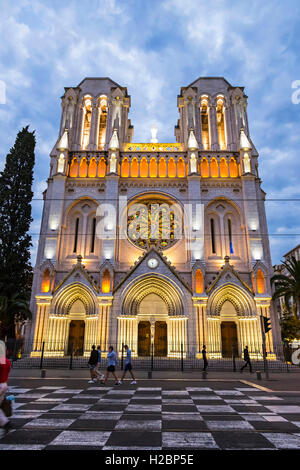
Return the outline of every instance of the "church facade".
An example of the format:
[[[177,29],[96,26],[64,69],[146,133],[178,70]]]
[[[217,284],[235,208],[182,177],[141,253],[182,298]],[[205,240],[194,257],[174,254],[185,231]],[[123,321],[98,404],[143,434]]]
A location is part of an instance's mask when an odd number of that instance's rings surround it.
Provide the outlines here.
[[[262,341],[260,315],[271,317],[272,329],[266,336],[266,348],[269,353],[274,353],[274,345],[280,342],[278,322],[272,306],[270,280],[272,268],[264,203],[265,198],[258,172],[258,154],[250,136],[247,115],[247,98],[242,87],[233,87],[222,77],[204,77],[181,89],[178,99],[179,118],[175,130],[176,143],[161,143],[157,141],[155,127],[149,143],[133,143],[133,127],[129,119],[130,98],[126,89],[108,78],[86,78],[76,87],[65,88],[58,138],[50,155],[50,172],[44,198],[44,206],[31,301],[33,316],[30,332],[31,356],[39,355],[43,341],[45,355],[60,357],[73,353],[79,356],[88,356],[92,343],[106,351],[111,344],[119,353],[123,344],[128,344],[134,357],[147,357],[152,352],[161,357],[198,356],[204,343],[211,358],[230,357],[233,351],[240,357],[246,344],[252,356],[261,357]]]

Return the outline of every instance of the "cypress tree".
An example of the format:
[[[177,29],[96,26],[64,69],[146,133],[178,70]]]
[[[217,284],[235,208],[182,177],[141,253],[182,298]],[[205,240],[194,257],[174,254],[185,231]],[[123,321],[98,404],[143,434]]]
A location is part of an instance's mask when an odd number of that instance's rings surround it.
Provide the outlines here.
[[[10,298],[16,295],[23,295],[27,297],[31,287],[32,269],[30,262],[30,257],[31,237],[28,232],[32,221],[31,212],[31,203],[33,195],[32,189],[33,177],[33,171],[35,160],[35,138],[34,131],[30,132],[27,125],[17,135],[15,143],[6,157],[6,161],[4,169],[0,174],[0,295],[4,303],[3,297]],[[13,325],[14,319],[11,320]]]

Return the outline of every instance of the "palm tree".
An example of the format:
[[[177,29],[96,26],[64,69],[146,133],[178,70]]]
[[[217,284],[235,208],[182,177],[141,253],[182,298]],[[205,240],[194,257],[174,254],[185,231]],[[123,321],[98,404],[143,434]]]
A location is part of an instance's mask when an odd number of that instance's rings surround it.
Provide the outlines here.
[[[292,258],[282,263],[283,269],[288,274],[278,274],[274,275],[271,279],[271,284],[275,286],[275,291],[272,297],[273,300],[278,299],[283,296],[285,305],[289,312],[291,309],[291,302],[293,307],[292,309],[297,319],[300,312],[299,305],[300,307],[300,262],[294,257],[290,257]]]

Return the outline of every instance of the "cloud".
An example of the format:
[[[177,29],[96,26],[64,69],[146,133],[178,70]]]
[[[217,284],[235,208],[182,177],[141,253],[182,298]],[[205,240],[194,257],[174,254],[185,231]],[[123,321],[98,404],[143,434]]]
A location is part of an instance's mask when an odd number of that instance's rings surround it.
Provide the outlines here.
[[[150,2],[111,0],[94,0],[78,2],[53,0],[21,0],[14,2],[3,0],[0,27],[0,78],[7,84],[7,104],[0,106],[0,170],[4,164],[4,157],[13,143],[17,132],[23,125],[30,124],[30,129],[36,129],[37,140],[35,178],[37,182],[46,181],[49,171],[49,154],[56,139],[60,120],[60,98],[65,86],[75,86],[86,76],[108,76],[128,89],[132,102],[130,117],[134,126],[134,141],[149,141],[152,123],[158,126],[158,136],[161,141],[174,141],[174,126],[178,118],[176,98],[181,86],[186,86],[199,76],[224,76],[231,84],[244,86],[249,97],[248,114],[252,139],[260,154],[259,169],[265,191],[269,198],[299,198],[298,183],[300,164],[298,153],[300,134],[300,107],[291,103],[292,81],[300,79],[299,42],[299,2],[292,0],[283,3],[268,1],[241,2],[236,0],[217,0],[213,2],[188,0],[154,0]],[[293,226],[293,214],[299,214],[297,200],[279,204],[280,210],[271,202],[266,204],[270,233],[275,233],[278,226],[286,229]],[[271,238],[273,261],[277,263],[282,254],[292,248],[295,240],[279,232],[276,239]],[[40,223],[41,204],[33,206],[34,220]]]

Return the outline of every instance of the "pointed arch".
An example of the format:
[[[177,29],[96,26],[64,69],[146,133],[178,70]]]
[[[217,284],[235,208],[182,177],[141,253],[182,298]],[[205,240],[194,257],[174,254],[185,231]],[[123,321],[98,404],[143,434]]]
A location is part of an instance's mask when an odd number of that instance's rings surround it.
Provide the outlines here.
[[[265,294],[266,290],[265,283],[265,278],[263,273],[261,269],[258,269],[257,272],[256,279],[257,289],[257,293],[260,294]]]
[[[152,178],[156,178],[157,176],[157,161],[155,157],[152,157],[150,161],[149,168],[149,176]]]
[[[197,269],[195,273],[195,292],[199,294],[203,293],[204,289],[204,281],[202,271],[199,269]]]
[[[205,158],[203,158],[201,162],[201,176],[204,177],[209,177],[209,164],[207,159]]]
[[[139,165],[138,161],[136,157],[134,157],[131,162],[131,167],[130,176],[133,177],[138,177],[139,175]]]
[[[229,173],[230,177],[237,177],[238,175],[238,170],[236,161],[233,157],[230,159],[229,166]]]
[[[140,177],[148,178],[148,162],[146,158],[144,157],[143,157],[140,164]]]
[[[228,167],[226,159],[223,157],[220,162],[220,177],[227,178],[228,176]]]
[[[88,167],[86,158],[85,157],[81,159],[79,170],[79,177],[87,177],[87,175]]]
[[[126,157],[122,160],[121,167],[121,177],[129,177],[129,162],[127,157]]]
[[[210,164],[210,171],[211,177],[219,177],[219,173],[218,164],[217,160],[213,157]]]
[[[50,285],[51,281],[50,276],[50,271],[48,267],[43,273],[42,277],[41,286],[41,292],[46,293],[50,291]]]
[[[109,293],[111,290],[111,277],[110,273],[108,269],[105,269],[105,271],[103,273],[101,281],[101,289],[102,293]]]
[[[185,165],[184,160],[180,157],[177,164],[177,176],[179,177],[183,177],[187,176],[185,174]]]
[[[97,173],[97,163],[95,158],[93,157],[90,162],[89,165],[88,172],[88,176],[91,177],[96,177]]]
[[[159,177],[166,177],[167,175],[167,166],[166,161],[164,157],[161,157],[159,161]]]
[[[99,160],[98,167],[98,177],[105,177],[106,173],[106,163],[104,157],[103,157]]]
[[[173,157],[171,157],[168,162],[168,177],[176,177],[176,165],[174,160]]]
[[[69,176],[72,177],[78,177],[78,172],[79,166],[77,158],[76,157],[72,159],[69,172]]]

